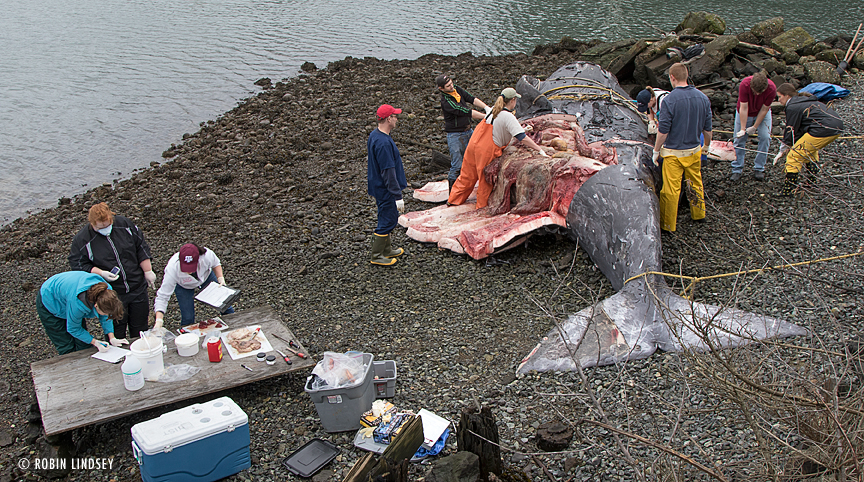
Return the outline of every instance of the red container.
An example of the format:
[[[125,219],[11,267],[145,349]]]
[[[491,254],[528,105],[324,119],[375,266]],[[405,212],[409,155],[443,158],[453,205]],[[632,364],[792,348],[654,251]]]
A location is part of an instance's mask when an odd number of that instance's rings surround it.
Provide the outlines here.
[[[207,349],[210,362],[217,362],[221,361],[223,355],[222,352],[222,343],[220,338],[216,337],[212,337],[208,339],[207,345]]]

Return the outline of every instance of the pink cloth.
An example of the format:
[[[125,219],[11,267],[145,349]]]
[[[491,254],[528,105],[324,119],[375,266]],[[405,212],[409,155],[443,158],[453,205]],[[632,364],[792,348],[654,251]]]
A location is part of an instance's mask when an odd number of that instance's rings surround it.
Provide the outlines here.
[[[750,87],[752,76],[749,76],[741,81],[739,88],[739,96],[736,105],[736,111],[740,109],[740,104],[745,101],[748,105],[748,117],[756,117],[762,106],[766,106],[770,107],[776,97],[776,85],[770,80],[768,80],[768,85],[764,93],[757,95],[752,91]]]

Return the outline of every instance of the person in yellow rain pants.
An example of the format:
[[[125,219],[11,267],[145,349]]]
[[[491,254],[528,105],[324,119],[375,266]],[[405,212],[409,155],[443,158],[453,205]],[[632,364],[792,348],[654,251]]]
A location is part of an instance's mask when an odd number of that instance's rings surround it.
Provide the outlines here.
[[[656,165],[662,154],[663,160],[662,172],[663,184],[659,197],[659,205],[661,230],[671,232],[676,231],[677,209],[681,188],[682,175],[690,183],[696,199],[691,199],[691,219],[698,221],[705,218],[704,193],[701,174],[702,152],[707,154],[712,135],[712,118],[710,102],[704,94],[687,83],[688,75],[687,67],[679,62],[669,68],[670,82],[674,88],[666,97],[659,115],[658,133],[652,159]],[[704,148],[700,141],[700,135],[704,137]]]
[[[786,116],[786,125],[783,138],[784,147],[775,159],[775,163],[787,151],[784,184],[780,191],[780,196],[791,196],[798,187],[799,176],[802,169],[808,174],[815,177],[819,170],[819,151],[837,139],[844,129],[844,125],[837,112],[831,109],[809,93],[798,93],[790,83],[785,83],[777,88],[778,101],[785,106]]]
[[[448,205],[461,205],[467,200],[473,190],[475,183],[479,182],[477,197],[477,209],[486,207],[493,188],[485,179],[483,169],[494,159],[500,156],[515,136],[517,141],[539,151],[541,156],[548,156],[544,150],[526,135],[521,125],[512,112],[521,96],[512,88],[505,88],[497,99],[492,109],[476,127],[463,156],[462,170],[452,188],[448,200]]]

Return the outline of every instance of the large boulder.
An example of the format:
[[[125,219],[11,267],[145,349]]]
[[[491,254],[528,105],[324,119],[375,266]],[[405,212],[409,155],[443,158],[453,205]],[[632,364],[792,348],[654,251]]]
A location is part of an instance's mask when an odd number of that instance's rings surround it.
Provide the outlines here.
[[[455,454],[444,457],[434,462],[432,466],[423,479],[427,482],[474,482],[478,480],[480,475],[480,469],[479,458],[477,455],[467,451],[460,451]]]
[[[726,62],[726,58],[734,48],[738,45],[739,41],[735,36],[729,35],[722,35],[705,45],[705,55],[690,64],[690,69],[692,81],[696,84],[702,83],[707,80],[715,72],[719,71],[721,66]]]
[[[767,71],[770,75],[772,73],[780,75],[785,75],[787,67],[784,62],[773,58],[769,58],[759,63],[763,69]]]
[[[830,63],[822,61],[815,61],[811,62],[803,63],[804,71],[811,82],[822,82],[835,84],[839,84],[841,80],[840,76],[836,71],[836,67]]]
[[[855,55],[850,63],[853,67],[860,69],[864,69],[864,49],[861,50],[863,51],[860,51]]]
[[[726,28],[725,21],[717,15],[706,12],[700,11],[698,12],[689,12],[681,23],[676,27],[675,31],[679,32],[690,29],[694,33],[711,33],[721,35],[725,32]]]
[[[814,45],[815,41],[809,33],[801,27],[796,27],[792,29],[784,32],[773,38],[770,42],[771,47],[783,53],[792,52],[797,52],[799,53],[808,49]]]
[[[784,19],[781,17],[776,17],[774,18],[768,19],[758,23],[753,26],[750,31],[752,33],[759,43],[764,43],[769,41],[781,34],[784,30]]]
[[[814,55],[817,61],[824,61],[832,64],[836,66],[844,57],[846,53],[845,51],[838,49],[827,49],[829,50],[824,50]]]

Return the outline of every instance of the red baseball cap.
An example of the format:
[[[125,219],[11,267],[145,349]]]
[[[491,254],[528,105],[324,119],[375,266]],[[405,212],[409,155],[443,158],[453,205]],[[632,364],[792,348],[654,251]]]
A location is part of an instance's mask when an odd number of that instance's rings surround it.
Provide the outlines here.
[[[179,256],[180,270],[185,273],[196,272],[199,259],[199,251],[197,246],[193,244],[184,244],[179,251]]]
[[[388,104],[382,104],[377,110],[376,114],[378,118],[383,120],[390,116],[394,114],[401,114],[402,110],[394,107]]]

